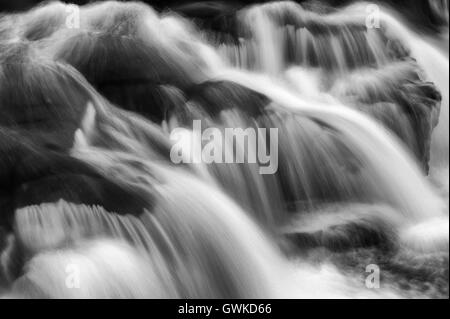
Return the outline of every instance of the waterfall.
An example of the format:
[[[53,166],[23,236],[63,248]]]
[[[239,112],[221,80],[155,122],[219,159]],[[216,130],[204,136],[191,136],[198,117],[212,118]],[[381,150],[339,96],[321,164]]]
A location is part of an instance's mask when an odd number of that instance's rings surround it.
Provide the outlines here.
[[[67,5],[56,1],[19,14],[0,17],[0,113],[0,235],[0,291],[5,297],[34,298],[384,298],[448,297],[448,57],[392,10],[378,7],[379,27],[367,27],[367,3],[359,2],[346,7],[318,9],[292,2],[273,2],[229,9],[212,27],[187,9],[161,13],[144,4],[111,1],[79,6],[79,28],[66,27]],[[366,266],[380,264],[388,281],[381,289],[371,290],[365,286]],[[240,161],[204,161],[204,148],[242,155]],[[269,174],[261,174],[260,151],[276,152],[276,170]],[[175,145],[195,160],[177,164],[171,157]],[[225,135],[230,128],[249,134],[241,139]],[[194,124],[215,133],[204,139]],[[174,142],[172,132],[181,129],[181,143]],[[250,132],[270,132],[252,140]]]

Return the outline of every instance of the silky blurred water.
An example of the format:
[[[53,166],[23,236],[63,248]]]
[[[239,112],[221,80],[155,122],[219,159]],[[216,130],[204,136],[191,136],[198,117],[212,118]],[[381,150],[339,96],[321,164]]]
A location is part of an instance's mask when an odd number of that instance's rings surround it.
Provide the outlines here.
[[[41,162],[32,162],[27,172],[27,186],[19,185],[21,191],[39,194],[33,204],[13,204],[13,216],[2,224],[6,234],[2,240],[1,267],[4,297],[35,298],[433,298],[448,297],[448,108],[449,90],[448,57],[427,38],[416,33],[397,13],[380,6],[380,28],[367,28],[367,3],[360,2],[326,14],[311,11],[293,2],[276,2],[243,7],[235,13],[236,41],[225,41],[175,12],[160,14],[145,4],[109,2],[80,7],[81,27],[74,30],[64,27],[66,4],[56,3],[0,20],[0,35],[2,44],[0,74],[0,101],[14,101],[21,96],[45,94],[41,103],[52,121],[63,121],[58,102],[55,90],[81,119],[75,124],[69,149],[50,148],[38,138],[58,139],[60,127],[40,129],[29,123],[46,121],[25,108],[23,121],[16,120],[14,107],[7,104],[2,112],[13,115],[0,122],[0,140],[22,135],[25,154],[43,154],[52,177],[62,173],[50,157],[55,153],[84,167],[80,174],[63,165],[61,185],[41,186],[37,171]],[[272,175],[258,174],[259,164],[206,163],[175,165],[169,160],[171,131],[181,126],[190,130],[193,119],[201,120],[205,128],[278,128],[279,171]],[[375,264],[381,271],[380,289],[366,287],[366,266]],[[88,101],[80,112],[69,99],[72,86]],[[90,171],[100,182],[88,190],[83,182]],[[66,191],[63,178],[74,178],[70,174],[84,176]],[[61,75],[60,88],[45,80]],[[1,147],[6,168],[15,166]],[[18,95],[8,93],[8,83],[16,83]],[[7,77],[13,70],[30,76]],[[131,195],[126,200],[113,197],[121,192]],[[256,145],[236,144],[240,151]],[[234,147],[221,140],[227,153]],[[67,286],[76,274],[76,288]],[[14,150],[20,138],[8,150]]]

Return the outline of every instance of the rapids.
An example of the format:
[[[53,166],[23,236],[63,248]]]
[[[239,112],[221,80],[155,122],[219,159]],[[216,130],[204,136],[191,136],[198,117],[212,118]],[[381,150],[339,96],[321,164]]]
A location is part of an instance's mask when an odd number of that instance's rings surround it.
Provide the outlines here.
[[[200,19],[186,8],[160,12],[144,3],[107,1],[79,7],[79,28],[67,28],[68,5],[56,1],[22,13],[0,16],[0,292],[4,298],[409,298],[448,298],[448,263],[449,57],[391,8],[379,6],[379,28],[366,27],[368,3],[358,2],[338,9],[290,2],[272,2],[232,8],[211,5]],[[258,163],[172,163],[170,133],[181,126],[194,134],[192,120],[200,120],[205,128],[278,129],[278,171],[274,174],[260,175]],[[367,265],[378,265],[382,278],[379,290],[366,287]],[[256,150],[257,144],[215,140],[226,152]],[[448,0],[439,2],[447,11],[442,20],[448,21]],[[203,146],[188,142],[186,150]]]

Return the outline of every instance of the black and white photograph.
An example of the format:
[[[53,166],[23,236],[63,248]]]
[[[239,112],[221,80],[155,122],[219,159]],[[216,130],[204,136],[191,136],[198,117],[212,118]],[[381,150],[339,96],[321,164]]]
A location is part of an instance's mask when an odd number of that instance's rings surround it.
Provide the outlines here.
[[[39,299],[150,299],[176,300],[167,315],[195,315],[191,318],[277,314],[276,300],[349,299],[449,299],[449,0],[395,0],[200,1],[196,0],[140,1],[74,1],[0,0],[0,301]],[[215,304],[199,303],[194,300],[215,300]]]

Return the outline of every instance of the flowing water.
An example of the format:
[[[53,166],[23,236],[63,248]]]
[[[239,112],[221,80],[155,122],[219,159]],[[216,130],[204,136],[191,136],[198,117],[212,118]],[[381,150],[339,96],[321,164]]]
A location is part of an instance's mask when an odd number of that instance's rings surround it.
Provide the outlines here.
[[[144,4],[109,2],[79,7],[80,27],[67,28],[67,6],[59,3],[48,4],[25,13],[0,18],[0,111],[7,116],[0,120],[0,287],[5,297],[98,298],[356,298],[448,297],[448,128],[449,86],[448,57],[393,11],[379,6],[379,27],[369,29],[366,24],[368,3],[361,2],[336,10],[315,10],[290,1],[261,4],[239,8],[222,25],[230,34],[196,23],[185,11],[159,13]],[[204,128],[278,129],[278,169],[274,174],[260,175],[258,163],[199,163],[175,165],[170,159],[171,132],[178,127],[187,128],[185,150],[202,148],[194,139],[193,120],[200,120]],[[227,152],[257,149],[251,142],[234,142],[226,139],[213,141]],[[381,271],[380,287],[372,290],[366,283],[368,265],[376,265]]]

